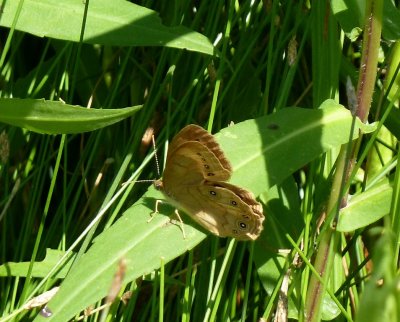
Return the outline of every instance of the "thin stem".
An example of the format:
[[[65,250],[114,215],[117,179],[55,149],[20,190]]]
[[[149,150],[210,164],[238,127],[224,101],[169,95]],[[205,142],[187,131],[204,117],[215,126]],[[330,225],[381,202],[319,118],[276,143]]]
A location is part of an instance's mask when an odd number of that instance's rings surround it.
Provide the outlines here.
[[[326,211],[329,225],[322,233],[319,247],[314,266],[321,279],[311,276],[305,304],[305,321],[319,321],[321,316],[322,299],[325,292],[325,286],[331,274],[334,254],[339,250],[337,248],[340,235],[335,231],[335,224],[339,209],[347,204],[347,190],[343,189],[349,179],[349,175],[352,171],[356,160],[357,142],[353,143],[349,143],[343,146],[338,157],[337,167],[334,175],[332,187]],[[356,114],[363,122],[367,121],[373,93],[377,71],[378,53],[380,42],[383,0],[369,0],[366,6],[365,25],[363,39],[363,49],[360,70],[360,76],[357,89],[357,107]]]

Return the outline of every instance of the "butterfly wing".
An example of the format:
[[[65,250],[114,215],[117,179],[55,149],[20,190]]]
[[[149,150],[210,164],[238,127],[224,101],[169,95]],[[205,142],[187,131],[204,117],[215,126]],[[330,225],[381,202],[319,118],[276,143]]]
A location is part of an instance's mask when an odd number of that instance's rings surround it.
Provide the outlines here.
[[[180,131],[172,141],[170,145],[162,181],[158,180],[155,184],[168,198],[175,207],[184,211],[201,225],[216,235],[222,237],[232,237],[242,240],[253,240],[258,237],[263,227],[262,225],[264,218],[261,205],[257,202],[249,191],[225,182],[230,178],[232,171],[231,166],[213,136],[203,129],[195,125],[189,125]]]
[[[232,168],[230,162],[225,156],[219,145],[213,136],[201,127],[193,124],[191,124],[183,128],[174,138],[169,146],[167,160],[172,156],[179,147],[184,143],[192,141],[198,142],[207,147],[210,152],[218,159],[222,167],[232,173]]]
[[[175,149],[173,153],[168,154],[167,160],[163,176],[163,182],[166,190],[172,191],[175,186],[193,184],[201,184],[204,179],[212,181],[224,181],[229,180],[231,173],[230,169],[226,169],[221,163],[214,153],[201,143],[196,141],[189,141],[181,144]]]
[[[264,217],[262,207],[254,198],[251,192],[237,186],[223,182],[214,182],[206,181],[200,185],[195,185],[179,186],[174,192],[178,196],[179,202],[172,201],[176,206],[184,211],[199,224],[216,235],[222,237],[233,237],[239,240],[255,240],[261,233],[263,226]]]

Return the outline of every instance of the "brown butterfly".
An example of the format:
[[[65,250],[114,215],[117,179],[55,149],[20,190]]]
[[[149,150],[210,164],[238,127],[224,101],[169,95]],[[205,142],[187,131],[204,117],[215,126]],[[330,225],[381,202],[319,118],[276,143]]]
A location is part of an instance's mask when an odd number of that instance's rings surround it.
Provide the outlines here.
[[[163,193],[172,204],[185,212],[198,223],[212,233],[221,237],[233,237],[239,240],[256,240],[263,228],[264,216],[262,206],[255,199],[252,193],[244,189],[226,182],[230,179],[232,172],[232,167],[213,136],[201,127],[192,124],[185,127],[176,135],[169,146],[163,178],[155,181],[154,186]]]

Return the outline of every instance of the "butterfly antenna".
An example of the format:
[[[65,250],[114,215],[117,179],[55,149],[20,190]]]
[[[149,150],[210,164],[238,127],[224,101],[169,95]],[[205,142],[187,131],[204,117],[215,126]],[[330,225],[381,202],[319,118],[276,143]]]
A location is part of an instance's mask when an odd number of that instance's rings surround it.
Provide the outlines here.
[[[159,161],[158,160],[157,151],[155,142],[154,135],[152,135],[152,141],[154,152],[154,157],[155,159],[158,176],[159,177],[161,176],[160,173]],[[128,181],[123,183],[122,186],[129,184],[133,182],[140,183],[144,183],[149,182],[153,183],[157,180],[148,180],[144,179],[146,180],[128,180]]]
[[[134,178],[138,177],[140,173],[147,164],[152,157],[153,159],[153,155],[156,160],[157,170],[158,174],[160,173],[159,168],[157,156],[157,151],[155,147],[155,142],[153,134],[152,136],[152,140],[153,144],[154,152],[147,156],[142,164],[137,170],[126,182],[122,183],[122,186],[133,183],[147,183],[145,182],[152,183],[153,183],[157,180],[153,179],[135,180]]]
[[[152,140],[153,148],[155,153],[154,154],[156,165],[158,177],[160,177],[161,176],[160,171],[159,163],[158,159],[156,146],[155,141],[154,135],[152,135]]]

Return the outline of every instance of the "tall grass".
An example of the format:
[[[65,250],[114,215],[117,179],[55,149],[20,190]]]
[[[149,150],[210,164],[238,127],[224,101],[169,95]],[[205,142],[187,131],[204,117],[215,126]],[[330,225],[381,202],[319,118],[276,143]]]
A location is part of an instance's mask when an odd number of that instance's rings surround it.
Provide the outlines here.
[[[39,113],[27,99],[9,122],[2,113],[0,127],[0,303],[1,321],[59,321],[84,318],[88,321],[248,321],[277,320],[395,321],[400,319],[400,301],[398,265],[400,226],[398,203],[399,172],[397,167],[399,130],[398,91],[399,48],[396,42],[400,35],[397,9],[385,2],[383,11],[379,11],[380,1],[369,1],[365,11],[351,6],[342,12],[335,2],[317,1],[310,3],[287,1],[145,1],[138,4],[155,12],[142,11],[126,1],[32,1],[6,2],[0,16],[2,53],[0,60],[2,105],[6,108],[7,98],[44,99],[94,109],[110,110],[142,105],[140,110],[114,124],[83,133],[81,115],[72,112],[63,118],[56,112]],[[168,205],[146,226],[155,200],[160,196],[146,183],[122,184],[130,179],[149,180],[158,178],[151,139],[154,133],[161,166],[164,162],[169,139],[186,125],[194,122],[214,133],[231,125],[254,119],[254,124],[222,133],[217,137],[236,169],[243,160],[266,158],[265,167],[249,168],[234,180],[252,190],[263,204],[266,219],[261,237],[256,242],[243,242],[215,237],[183,216],[187,237],[185,241],[179,226],[167,216],[174,211]],[[318,134],[306,136],[299,145],[295,137],[279,148],[280,154],[265,155],[266,145],[264,131],[282,131],[287,124],[287,134],[308,131],[308,120],[284,118],[299,109],[317,110],[329,98],[348,108],[363,121],[376,122],[374,130],[342,145],[326,147],[325,142],[341,134],[342,128],[320,121]],[[28,300],[60,285],[58,297],[43,310],[44,300],[37,308],[27,304]],[[138,20],[114,30],[95,35],[95,31],[109,26],[92,23],[100,20],[105,24],[128,20],[136,13],[144,13]],[[233,146],[228,134],[249,137],[244,146]],[[51,134],[38,133],[28,126],[42,122]],[[270,173],[269,162],[282,163],[283,174]],[[300,167],[296,161],[315,154],[314,149],[325,151]],[[124,242],[142,247],[131,258]],[[113,245],[116,254],[101,253],[102,245]],[[92,289],[78,289],[80,285],[89,285],[90,276],[96,276]],[[104,284],[115,296],[104,301]],[[354,37],[355,27],[371,31]],[[86,123],[94,127],[102,121],[100,116]],[[56,131],[66,121],[71,131]],[[375,29],[380,20],[383,24],[383,35]],[[247,146],[251,156],[241,154]]]

